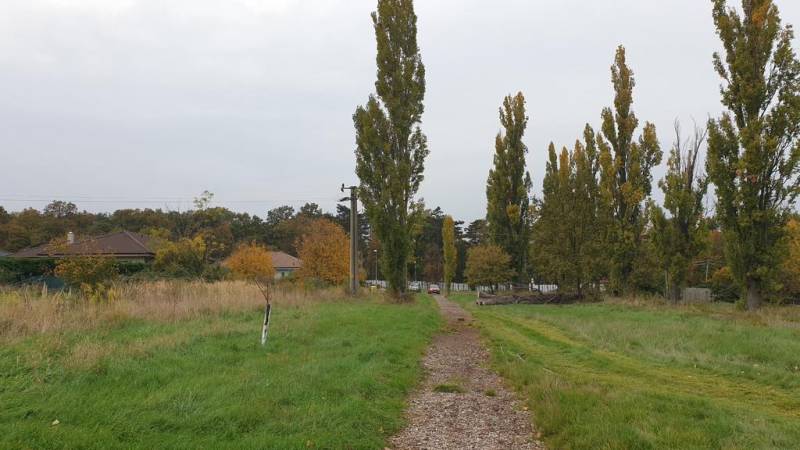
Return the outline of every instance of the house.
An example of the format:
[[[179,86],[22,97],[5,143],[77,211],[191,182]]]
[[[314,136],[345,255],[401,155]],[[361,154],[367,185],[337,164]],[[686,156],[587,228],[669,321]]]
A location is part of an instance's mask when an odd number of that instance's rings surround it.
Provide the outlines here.
[[[119,261],[130,262],[151,262],[155,257],[155,253],[149,246],[149,238],[143,235],[127,231],[119,232],[80,240],[76,240],[74,234],[69,233],[65,244],[61,245],[46,244],[22,250],[9,256],[13,258],[42,259],[48,258],[57,259],[72,256],[98,256],[115,258]],[[279,251],[270,251],[276,279],[284,278],[289,276],[301,267],[301,262],[298,258]]]
[[[120,261],[133,262],[148,262],[154,260],[155,252],[148,246],[149,238],[143,235],[127,231],[122,231],[76,241],[73,233],[69,232],[66,244],[60,245],[46,244],[22,250],[12,255],[13,258],[52,258],[56,259],[73,256],[97,256],[114,258]]]
[[[292,275],[295,271],[299,269],[301,265],[301,261],[295,257],[279,251],[269,251],[272,258],[273,266],[275,270],[275,278],[278,279],[284,278]]]

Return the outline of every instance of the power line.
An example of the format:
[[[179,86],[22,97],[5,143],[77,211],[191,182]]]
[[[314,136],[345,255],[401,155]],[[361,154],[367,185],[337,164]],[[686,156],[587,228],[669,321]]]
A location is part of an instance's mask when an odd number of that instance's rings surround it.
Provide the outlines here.
[[[91,197],[69,196],[42,196],[40,197],[0,197],[0,201],[9,202],[37,202],[66,201],[84,203],[143,203],[166,202],[193,202],[195,198],[185,197],[145,197],[141,198],[121,197]],[[267,199],[215,199],[213,203],[240,204],[253,204],[266,203],[310,201],[310,200],[335,202],[339,199],[337,197],[328,195],[329,196],[313,196],[290,198],[282,197],[278,197]]]

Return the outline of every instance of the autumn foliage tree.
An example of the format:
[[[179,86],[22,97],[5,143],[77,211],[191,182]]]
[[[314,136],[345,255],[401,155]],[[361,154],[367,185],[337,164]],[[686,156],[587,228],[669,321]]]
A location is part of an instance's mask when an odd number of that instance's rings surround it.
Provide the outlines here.
[[[493,290],[501,283],[510,281],[514,278],[515,273],[511,266],[511,256],[506,253],[501,247],[493,244],[482,244],[469,249],[468,252],[465,274],[468,282],[473,285],[490,286]]]
[[[799,191],[800,155],[800,64],[791,45],[794,35],[791,26],[782,26],[778,9],[772,0],[742,0],[742,13],[727,5],[727,0],[714,0],[713,14],[714,22],[724,50],[723,54],[715,53],[713,59],[715,68],[722,81],[721,91],[722,103],[727,109],[721,118],[709,120],[707,171],[717,193],[717,213],[726,240],[726,257],[735,279],[742,288],[748,309],[757,309],[779,266],[787,214]]]
[[[264,247],[254,243],[248,244],[240,244],[228,259],[226,260],[225,265],[230,271],[232,276],[237,279],[252,280],[264,279],[269,280],[274,278],[275,272],[270,252]]]
[[[299,259],[303,262],[298,272],[299,277],[306,280],[315,280],[334,285],[339,285],[345,283],[349,276],[349,239],[342,228],[328,219],[319,219],[312,222],[300,238],[297,244]]]
[[[602,113],[602,135],[597,139],[600,152],[601,172],[601,192],[611,209],[612,222],[609,235],[608,252],[611,261],[610,278],[612,291],[619,293],[630,287],[630,278],[639,254],[642,235],[646,222],[645,203],[651,193],[652,185],[651,169],[660,163],[663,154],[657,139],[655,125],[646,122],[638,140],[635,135],[639,122],[632,108],[635,82],[632,70],[627,65],[625,47],[619,46],[616,52],[615,61],[611,69],[613,86],[615,93],[614,106],[605,108]]]

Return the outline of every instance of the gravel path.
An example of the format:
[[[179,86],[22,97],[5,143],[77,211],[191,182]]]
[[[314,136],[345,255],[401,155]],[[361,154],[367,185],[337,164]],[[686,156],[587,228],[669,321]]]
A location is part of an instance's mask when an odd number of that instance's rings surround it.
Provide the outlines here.
[[[514,394],[505,387],[501,378],[486,368],[489,354],[479,339],[477,330],[472,325],[472,316],[458,305],[440,296],[436,296],[441,312],[447,323],[447,330],[435,339],[422,362],[428,375],[421,387],[412,395],[407,413],[408,426],[389,441],[394,449],[545,449],[543,445],[535,440],[530,414],[516,398]]]

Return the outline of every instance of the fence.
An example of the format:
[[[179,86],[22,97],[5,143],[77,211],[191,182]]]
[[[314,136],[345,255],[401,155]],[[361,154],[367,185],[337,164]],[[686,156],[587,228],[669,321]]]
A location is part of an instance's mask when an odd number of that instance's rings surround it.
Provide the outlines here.
[[[496,291],[538,291],[545,293],[556,291],[559,286],[550,284],[538,284],[532,283],[525,285],[506,283],[497,286]],[[476,286],[475,289],[471,289],[470,285],[465,283],[451,283],[451,292],[466,292],[474,290],[484,292],[492,292],[491,286]],[[435,284],[443,289],[444,282],[431,283],[423,281],[411,281],[409,284],[409,289],[417,286],[419,291],[426,291],[431,284]],[[366,280],[366,286],[377,286],[385,289],[388,283],[384,280]]]

